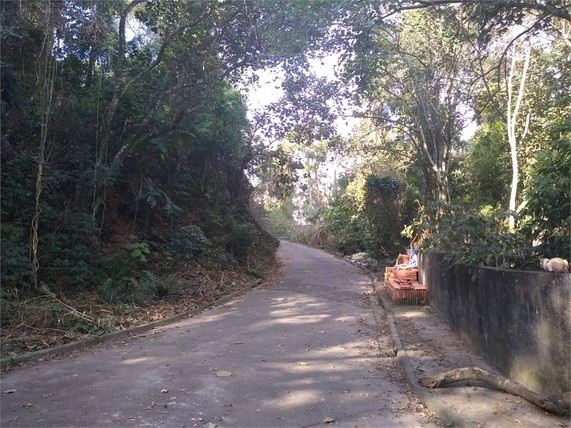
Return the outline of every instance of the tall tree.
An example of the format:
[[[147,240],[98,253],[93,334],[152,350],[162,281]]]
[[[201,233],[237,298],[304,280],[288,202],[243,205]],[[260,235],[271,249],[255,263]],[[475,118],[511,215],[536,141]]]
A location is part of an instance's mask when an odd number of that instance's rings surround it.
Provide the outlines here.
[[[495,43],[481,45],[480,75],[474,91],[474,104],[477,120],[486,127],[497,128],[496,123],[505,125],[507,140],[510,147],[511,168],[512,174],[509,199],[509,209],[513,212],[518,207],[519,187],[526,177],[521,174],[526,172],[525,164],[533,158],[533,153],[541,149],[549,138],[537,138],[545,132],[537,125],[550,107],[564,104],[565,95],[562,86],[569,80],[568,65],[565,50],[569,48],[566,42],[565,29],[569,24],[557,25],[556,21],[551,25],[539,30],[533,26],[533,20],[529,16],[524,26],[516,26],[509,32],[503,35],[496,34]],[[510,229],[515,227],[513,216],[510,220]]]
[[[515,69],[518,61],[515,44],[512,49],[512,57],[510,69],[506,84],[508,97],[507,108],[507,122],[508,140],[510,144],[510,150],[512,166],[512,179],[509,206],[510,211],[515,212],[516,208],[519,177],[519,171],[517,151],[518,151],[518,144],[516,136],[516,125],[526,85],[527,72],[531,55],[530,47],[525,48],[523,62],[518,89],[514,88]],[[511,215],[509,221],[509,227],[512,232],[515,228],[515,217]],[[524,139],[529,122],[527,120],[526,127],[522,134]]]
[[[97,156],[97,162],[106,172],[106,177],[99,179],[103,183],[111,183],[115,180],[126,157],[145,141],[163,137],[178,127],[185,117],[200,108],[219,84],[255,61],[258,51],[254,25],[258,11],[212,1],[161,1],[134,0],[119,3],[116,54],[112,59],[112,95],[103,109],[102,136]],[[140,90],[149,85],[155,86],[154,96],[137,100],[142,103],[139,116],[135,121],[121,117],[120,106],[136,84]],[[150,52],[143,52],[127,37],[127,23],[136,19],[151,31],[147,34],[154,42]],[[94,213],[97,213],[110,187],[103,185],[94,207]]]
[[[432,9],[403,14],[393,25],[375,28],[361,34],[355,46],[355,59],[348,61],[346,76],[356,83],[362,101],[368,106],[366,116],[375,119],[378,124],[392,130],[392,139],[406,141],[422,160],[426,199],[449,201],[448,178],[451,154],[462,126],[462,113],[471,81],[470,70],[471,46],[467,41],[470,35],[454,9]]]

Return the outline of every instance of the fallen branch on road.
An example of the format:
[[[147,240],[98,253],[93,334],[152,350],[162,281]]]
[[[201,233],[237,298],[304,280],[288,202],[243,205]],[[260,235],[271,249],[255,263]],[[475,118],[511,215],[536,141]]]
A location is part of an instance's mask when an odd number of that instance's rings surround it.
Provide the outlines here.
[[[571,392],[555,396],[544,397],[518,384],[503,376],[494,374],[478,367],[469,367],[450,370],[431,377],[419,378],[420,385],[429,388],[437,388],[452,383],[462,381],[478,381],[483,382],[509,393],[523,398],[542,409],[548,412],[560,415],[569,415],[571,408]]]

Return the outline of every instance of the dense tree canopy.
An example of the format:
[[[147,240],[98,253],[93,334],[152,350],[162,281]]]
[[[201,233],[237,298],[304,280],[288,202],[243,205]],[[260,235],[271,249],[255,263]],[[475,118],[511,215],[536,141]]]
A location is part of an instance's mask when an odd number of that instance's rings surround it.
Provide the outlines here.
[[[330,122],[331,107],[342,97],[353,105],[352,117],[362,120],[352,135],[331,151],[331,158],[345,162],[344,176],[334,178],[336,189],[318,214],[307,212],[302,230],[316,229],[308,234],[291,224],[292,235],[346,252],[366,250],[378,256],[392,254],[411,242],[445,250],[463,247],[464,251],[454,252],[455,259],[480,264],[502,263],[505,267],[525,266],[538,268],[537,255],[569,257],[569,247],[561,237],[569,234],[570,226],[567,179],[569,171],[550,174],[550,179],[536,181],[535,176],[545,170],[534,167],[542,159],[567,158],[558,140],[569,141],[569,114],[564,109],[568,105],[569,53],[569,8],[565,2],[451,1],[424,2],[404,1],[344,2],[323,42],[322,49],[340,58],[335,77],[341,82],[327,104],[321,100],[322,118]],[[371,183],[387,175],[404,183],[393,197],[400,198],[398,213],[393,209],[392,221],[407,231],[409,238],[388,233],[376,213],[378,208],[367,196]],[[441,239],[448,231],[445,216],[453,225],[459,215],[477,218],[462,235],[450,234],[449,239]],[[309,105],[302,100],[293,107],[287,96],[276,105],[284,104],[286,112],[305,112]],[[546,125],[553,110],[561,112],[556,121],[560,135],[554,136]],[[531,214],[530,207],[552,206],[557,199],[562,210]],[[553,192],[530,193],[540,182],[552,185]],[[468,125],[478,130],[469,138],[464,138],[463,129]],[[304,218],[304,202],[298,201],[298,216]],[[468,236],[474,236],[473,246],[462,247]],[[451,211],[431,206],[444,207],[439,201],[456,208]],[[498,251],[506,256],[489,258],[489,254]],[[321,186],[330,186],[331,178],[323,178]],[[505,245],[494,247],[494,240],[503,240]],[[324,81],[323,86],[333,87],[333,81]],[[441,238],[435,240],[424,239],[430,235]],[[530,223],[538,227],[532,234]],[[312,115],[320,109],[310,108]],[[546,220],[558,225],[547,226]],[[338,147],[343,147],[338,159]]]

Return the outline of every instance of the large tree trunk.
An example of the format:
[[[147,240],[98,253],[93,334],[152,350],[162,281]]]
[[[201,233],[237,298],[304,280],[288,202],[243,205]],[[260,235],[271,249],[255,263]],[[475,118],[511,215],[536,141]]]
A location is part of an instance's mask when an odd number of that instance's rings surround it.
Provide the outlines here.
[[[571,408],[571,393],[567,393],[557,396],[544,397],[536,393],[529,390],[505,377],[491,373],[478,367],[469,367],[450,370],[431,377],[419,378],[420,385],[430,388],[435,388],[459,381],[478,381],[486,383],[511,394],[519,396],[525,399],[548,412],[560,415],[569,415]]]

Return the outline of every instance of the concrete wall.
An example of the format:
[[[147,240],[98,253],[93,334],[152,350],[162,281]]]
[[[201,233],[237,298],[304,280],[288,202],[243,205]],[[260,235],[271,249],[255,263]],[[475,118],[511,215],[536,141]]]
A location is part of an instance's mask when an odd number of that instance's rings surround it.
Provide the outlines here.
[[[476,351],[512,380],[533,391],[546,396],[571,391],[571,274],[534,272],[477,267],[460,266],[450,267],[443,262],[444,256],[419,254],[419,281],[428,288],[430,304],[450,326],[472,345]]]

